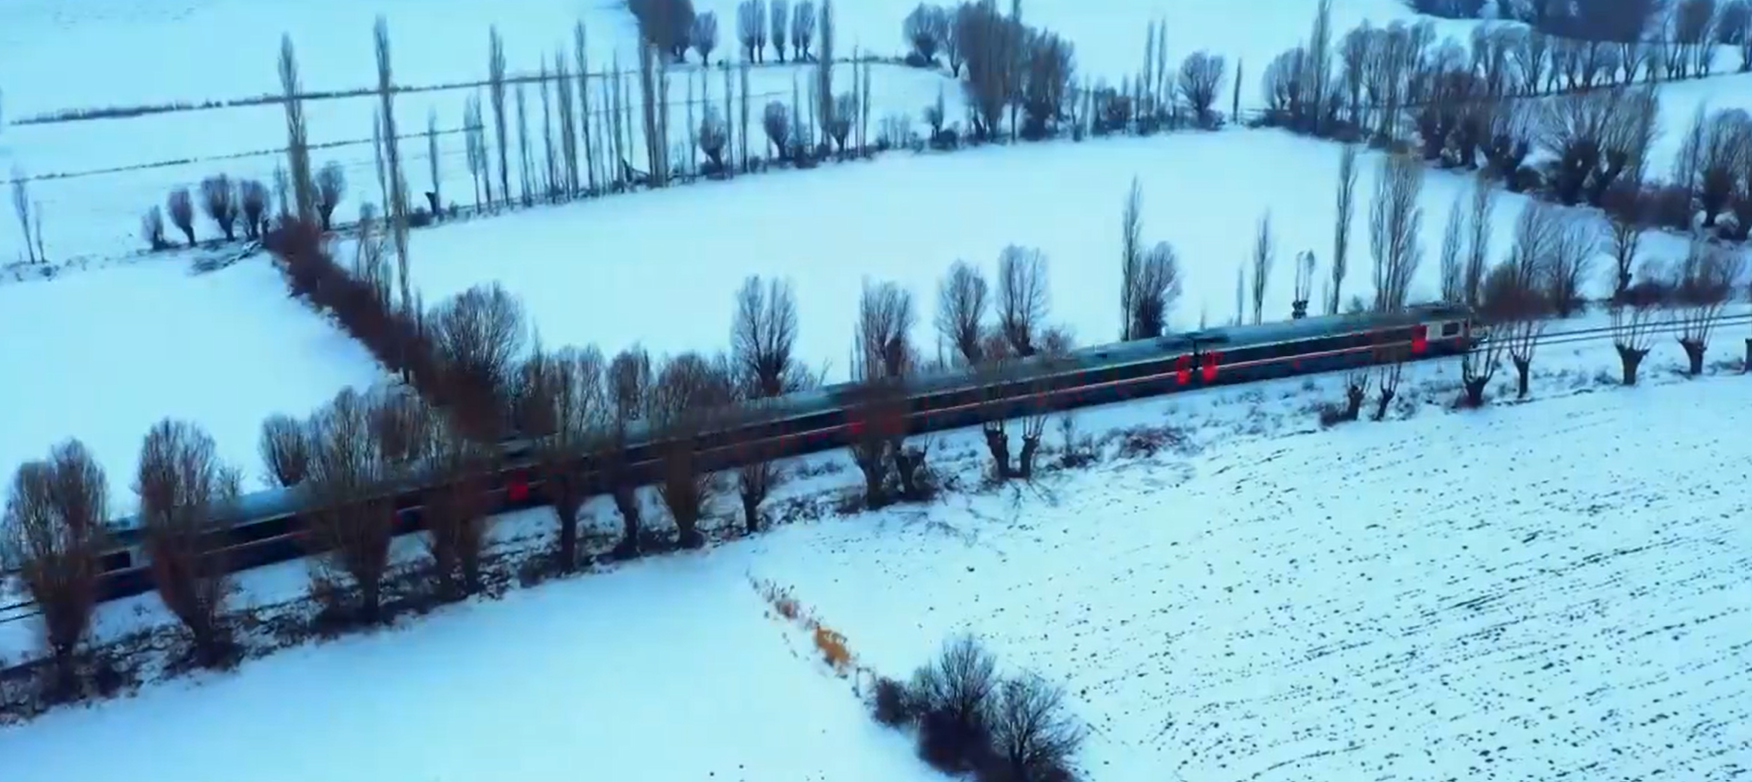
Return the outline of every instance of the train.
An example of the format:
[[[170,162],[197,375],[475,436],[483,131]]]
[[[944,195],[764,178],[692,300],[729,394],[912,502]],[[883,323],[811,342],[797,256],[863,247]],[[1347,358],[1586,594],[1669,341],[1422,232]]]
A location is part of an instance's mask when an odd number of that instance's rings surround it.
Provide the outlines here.
[[[1319,316],[1269,324],[1212,328],[1078,349],[1063,356],[1024,358],[998,371],[939,373],[908,378],[895,387],[892,409],[906,435],[967,428],[996,420],[1089,407],[1205,388],[1350,369],[1392,361],[1421,361],[1466,353],[1482,333],[1470,308],[1450,303],[1417,304],[1397,312]],[[615,480],[647,484],[656,480],[665,448],[691,447],[696,469],[715,472],[762,460],[788,458],[845,447],[856,437],[869,402],[868,386],[846,383],[793,394],[729,410],[683,444],[634,423],[615,452]],[[295,486],[247,494],[220,510],[221,548],[227,567],[235,572],[310,555],[300,536],[300,517],[316,505],[307,491]],[[109,542],[100,561],[100,599],[106,601],[143,594],[154,588],[135,518],[111,522]],[[497,469],[486,485],[494,514],[546,505],[532,441],[513,438],[501,443]],[[386,488],[377,499],[393,498],[396,535],[420,532],[421,499],[442,484],[414,478]],[[609,490],[599,455],[582,457],[578,466],[591,495]]]

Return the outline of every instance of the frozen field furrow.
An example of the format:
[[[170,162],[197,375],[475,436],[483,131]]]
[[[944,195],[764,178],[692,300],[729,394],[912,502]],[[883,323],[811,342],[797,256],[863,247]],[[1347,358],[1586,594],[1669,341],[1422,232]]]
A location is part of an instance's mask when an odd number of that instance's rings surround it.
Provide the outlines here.
[[[1026,529],[997,529],[991,498],[970,500],[987,518],[938,513],[905,542],[840,528],[861,545],[837,544],[847,559],[813,566],[773,562],[767,575],[793,584],[856,642],[874,642],[881,658],[901,625],[929,627],[926,638],[965,625],[991,638],[1005,660],[1046,670],[1066,686],[1096,727],[1102,757],[1115,766],[1173,768],[1181,779],[1724,779],[1746,771],[1752,756],[1746,653],[1752,638],[1752,534],[1744,525],[1752,499],[1728,489],[1747,481],[1752,447],[1732,432],[1752,423],[1752,411],[1728,404],[1732,383],[1577,397],[1460,418],[1442,416],[1241,445],[1193,462],[1190,477],[1151,487],[1152,470],[1125,470],[1054,491],[1055,502],[1018,501],[1032,518]],[[929,646],[897,655],[908,668]]]

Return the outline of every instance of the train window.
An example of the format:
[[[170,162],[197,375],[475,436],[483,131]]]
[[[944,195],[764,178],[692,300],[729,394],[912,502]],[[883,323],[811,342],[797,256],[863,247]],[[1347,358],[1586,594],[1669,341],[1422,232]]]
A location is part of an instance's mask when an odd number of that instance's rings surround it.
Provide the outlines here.
[[[1460,332],[1461,324],[1457,322],[1449,322],[1444,324],[1441,332],[1441,336],[1446,337],[1451,337],[1456,335]]]

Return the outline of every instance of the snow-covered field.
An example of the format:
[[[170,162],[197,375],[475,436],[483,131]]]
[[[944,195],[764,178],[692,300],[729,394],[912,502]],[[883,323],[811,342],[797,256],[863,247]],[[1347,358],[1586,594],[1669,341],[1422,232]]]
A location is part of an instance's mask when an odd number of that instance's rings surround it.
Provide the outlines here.
[[[194,274],[182,263],[128,266],[46,282],[0,286],[0,365],[8,368],[0,389],[0,473],[9,481],[20,462],[46,457],[51,446],[69,437],[81,438],[107,470],[115,513],[131,512],[135,502],[131,487],[142,439],[152,425],[166,417],[197,421],[215,437],[221,456],[245,470],[247,486],[256,487],[260,464],[257,449],[261,420],[274,413],[305,414],[345,386],[370,384],[382,374],[364,349],[286,294],[283,282],[264,258],[256,257],[207,274]]]
[[[810,362],[832,362],[831,376],[843,378],[862,281],[895,281],[913,292],[920,314],[917,336],[922,345],[935,344],[930,322],[938,281],[956,259],[967,259],[992,273],[1007,243],[1038,248],[1048,256],[1052,320],[1068,324],[1087,345],[1116,337],[1121,211],[1132,177],[1142,182],[1145,242],[1170,241],[1178,250],[1186,283],[1175,324],[1191,329],[1204,309],[1213,325],[1234,316],[1237,266],[1249,260],[1256,222],[1270,209],[1279,250],[1264,309],[1273,318],[1287,317],[1293,295],[1293,256],[1306,248],[1329,264],[1339,150],[1335,145],[1278,131],[1235,131],[979,149],[946,155],[902,153],[882,160],[651,192],[416,231],[411,254],[417,283],[431,301],[494,280],[522,296],[545,340],[553,344],[598,344],[610,352],[637,341],[656,352],[717,349],[726,345],[737,285],[749,273],[790,278],[799,292],[800,352]],[[1472,180],[1455,173],[1430,171],[1422,194],[1424,257],[1413,296],[1434,298],[1439,291],[1437,253],[1452,201],[1469,193]],[[1361,156],[1347,292],[1371,296],[1365,215],[1379,155]],[[1504,192],[1494,214],[1496,253],[1507,253],[1515,221],[1529,199]],[[1649,236],[1644,251],[1651,257],[1680,258],[1685,244],[1674,236]],[[623,298],[585,295],[584,291],[628,292]]]
[[[624,69],[636,62],[631,20],[618,1],[596,0],[584,4],[531,0],[507,7],[474,3],[282,4],[237,0],[141,6],[108,0],[74,6],[45,0],[9,4],[0,29],[0,75],[6,111],[10,119],[62,109],[238,98],[279,91],[276,63],[280,34],[290,33],[300,48],[302,81],[309,90],[353,89],[374,83],[371,19],[380,11],[392,22],[397,83],[416,85],[460,83],[485,78],[487,28],[496,23],[505,37],[510,69],[532,72],[562,45],[569,52],[572,22],[581,18],[589,25],[593,67],[605,70],[616,56]],[[217,173],[268,180],[286,139],[279,107],[256,106],[110,120],[7,127],[0,131],[0,166],[38,176],[76,175],[33,182],[32,197],[42,202],[47,244],[55,259],[111,256],[140,249],[139,215],[173,188]],[[1027,4],[1027,20],[1060,32],[1076,46],[1078,74],[1115,81],[1138,71],[1144,54],[1146,21],[1166,20],[1173,60],[1200,48],[1252,66],[1244,78],[1251,83],[1269,58],[1305,37],[1312,10],[1286,0],[1265,0],[1245,25],[1232,23],[1233,4],[1211,0],[1106,3],[1099,6],[1053,0]],[[339,210],[350,217],[361,200],[376,201],[369,145],[373,98],[312,101],[308,110],[312,143],[365,142],[316,152],[316,161],[340,161],[351,173],[354,199]],[[840,55],[858,49],[884,57],[903,54],[902,21],[914,2],[844,2],[836,9]],[[947,85],[952,119],[960,118],[958,88],[941,74],[885,65],[873,69],[873,123],[894,112],[919,120],[922,107]],[[437,112],[441,129],[459,128],[467,90],[404,94],[396,102],[402,131],[423,132],[428,112]],[[1413,18],[1396,0],[1340,0],[1334,7],[1334,29]],[[467,204],[469,187],[461,136],[452,134],[440,143],[445,198]],[[759,104],[772,97],[788,101],[794,68],[761,68],[751,77],[757,139]],[[405,142],[409,179],[421,192],[428,187],[426,144],[414,138]],[[701,0],[696,8],[718,13],[727,51],[733,49],[734,0]],[[685,70],[676,72],[670,101],[679,107],[686,98]],[[1476,23],[1438,21],[1439,34],[1462,36]],[[18,237],[0,230],[0,258],[11,260]],[[69,51],[104,51],[106,58],[69,61]],[[1258,105],[1260,92],[1243,88],[1244,107]],[[722,74],[709,76],[711,94],[722,96]],[[539,96],[530,94],[533,121],[539,129]],[[112,171],[146,164],[167,164],[143,170]]]
[[[1676,351],[1657,352],[1643,388],[1602,389],[1589,379],[1611,350],[1599,345],[1547,350],[1536,401],[1473,413],[1395,411],[1392,422],[1310,431],[1306,416],[1259,434],[1230,428],[1306,405],[1313,381],[1293,381],[1110,408],[1084,415],[1085,427],[1180,420],[1201,434],[1190,449],[1047,476],[1029,486],[948,495],[942,502],[785,527],[755,538],[459,606],[396,630],[281,653],[230,674],[151,686],[134,696],[0,731],[9,780],[153,778],[187,780],[572,779],[581,765],[610,777],[838,780],[931,779],[900,738],[874,729],[845,681],[832,678],[787,627],[768,618],[751,578],[788,586],[878,672],[903,676],[958,629],[980,633],[1007,664],[1028,667],[1066,685],[1075,713],[1094,729],[1084,759],[1092,780],[1562,778],[1730,778],[1752,762],[1743,574],[1752,550],[1745,499],[1728,489],[1750,478],[1742,377],[1681,381],[1668,372]],[[1405,385],[1413,397],[1439,403],[1453,366],[1421,366]],[[687,752],[671,750],[666,736],[687,736]],[[89,746],[153,748],[90,753]]]

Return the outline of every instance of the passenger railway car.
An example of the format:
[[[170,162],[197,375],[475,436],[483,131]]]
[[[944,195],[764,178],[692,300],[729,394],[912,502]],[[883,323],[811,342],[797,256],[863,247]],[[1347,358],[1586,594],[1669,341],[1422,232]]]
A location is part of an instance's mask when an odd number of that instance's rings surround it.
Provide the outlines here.
[[[890,399],[907,434],[915,434],[973,426],[991,420],[1113,403],[1195,389],[1339,370],[1394,361],[1411,361],[1463,354],[1473,340],[1471,311],[1452,305],[1421,305],[1393,314],[1324,316],[1267,325],[1218,328],[1080,349],[1066,356],[1023,360],[999,372],[973,374],[956,372],[916,377],[895,388]],[[702,470],[721,470],[760,460],[795,456],[848,446],[866,417],[859,414],[870,404],[867,389],[845,383],[724,412],[712,428],[686,442]],[[307,493],[295,487],[248,494],[226,510],[225,556],[230,569],[241,570],[307,555],[298,538],[299,515],[313,506]],[[529,441],[511,440],[503,445],[502,466],[489,485],[496,513],[544,505]],[[114,524],[114,546],[102,557],[104,600],[145,593],[153,587],[132,519]],[[627,447],[615,453],[616,480],[651,483],[663,449],[682,444],[637,430],[628,433]],[[420,529],[421,494],[434,486],[412,481],[393,490],[399,535]],[[592,494],[608,489],[601,455],[580,460]]]

